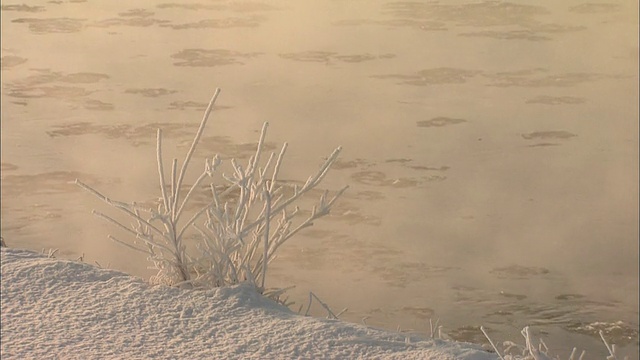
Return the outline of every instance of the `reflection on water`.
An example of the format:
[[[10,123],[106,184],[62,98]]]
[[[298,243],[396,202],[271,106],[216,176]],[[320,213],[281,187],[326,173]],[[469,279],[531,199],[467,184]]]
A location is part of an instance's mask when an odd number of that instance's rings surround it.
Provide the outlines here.
[[[1,65],[2,69],[9,68],[25,63],[29,59],[21,58],[22,57],[7,55],[9,56],[3,56],[1,59]]]
[[[438,172],[434,174],[406,177],[398,177],[390,178],[386,172],[380,170],[380,165],[363,159],[345,160],[338,160],[333,167],[336,170],[358,169],[359,170],[351,173],[350,178],[357,183],[377,187],[414,188],[429,182],[443,181],[447,178],[442,173],[448,170],[449,166],[442,166],[438,167],[422,165],[412,164],[412,159],[402,159],[388,159],[384,161],[384,168],[388,168],[392,164],[397,164],[401,167],[422,172]]]
[[[427,86],[449,84],[463,84],[474,78],[487,79],[487,86],[506,87],[567,87],[576,86],[586,82],[591,82],[599,80],[620,78],[626,76],[589,73],[571,73],[544,75],[549,72],[547,69],[537,68],[506,72],[489,73],[477,70],[470,70],[455,68],[448,68],[438,68],[421,70],[414,74],[392,74],[374,75],[373,78],[382,79],[389,79],[402,80],[398,83],[417,86]]]
[[[405,288],[408,286],[419,286],[420,283],[428,281],[435,276],[444,276],[447,272],[461,270],[458,268],[452,267],[432,266],[419,262],[398,262],[398,259],[394,259],[392,267],[388,266],[373,266],[372,273],[378,276],[389,286],[394,287]]]
[[[173,90],[169,90],[162,88],[145,88],[141,89],[137,88],[130,88],[132,89],[127,89],[126,88],[125,93],[135,94],[139,94],[146,97],[157,97],[176,93],[179,91]]]
[[[45,132],[51,137],[66,137],[93,134],[98,134],[111,139],[127,139],[132,146],[153,145],[156,141],[156,129],[163,129],[163,138],[174,139],[187,138],[177,143],[178,149],[185,150],[190,147],[192,140],[187,137],[197,130],[197,124],[154,123],[138,126],[133,126],[128,124],[106,125],[87,123],[72,123],[52,127],[55,129]],[[232,139],[227,136],[203,136],[199,145],[199,149],[206,154],[219,154],[222,159],[246,159],[255,154],[256,143],[234,143]],[[263,145],[264,151],[271,151],[277,148],[275,143],[266,141]]]
[[[512,86],[527,87],[567,87],[576,86],[583,83],[604,79],[616,78],[619,76],[591,73],[570,73],[547,75],[542,75],[548,70],[542,69],[529,69],[513,72],[502,72],[485,76],[492,80],[491,86],[508,87]]]
[[[108,28],[120,26],[135,27],[148,27],[155,26],[168,27],[175,30],[194,29],[218,29],[256,27],[262,24],[267,19],[262,16],[252,15],[248,17],[228,17],[216,19],[204,19],[196,22],[178,23],[173,23],[169,20],[156,18],[155,12],[142,8],[137,8],[119,12],[115,17],[88,22],[89,19],[64,17],[56,18],[17,18],[11,22],[28,24],[29,30],[37,34],[66,33],[73,33],[81,31],[86,27]],[[235,13],[252,13],[276,10],[273,6],[260,3],[243,2],[228,4],[174,4],[168,3],[156,5],[157,9],[196,10],[229,11]],[[10,11],[37,13],[47,11],[43,6],[31,6],[23,5],[2,5],[2,11]],[[62,4],[62,1],[56,2],[50,1],[50,3]],[[74,2],[84,2],[82,1],[70,1]]]
[[[549,14],[548,10],[541,6],[537,6],[517,4],[506,2],[497,2],[489,1],[485,2],[467,4],[453,5],[434,3],[408,2],[392,2],[383,6],[383,12],[398,18],[408,18],[427,19],[452,23],[462,26],[470,26],[481,27],[515,25],[525,26],[537,22],[536,17],[540,15]]]
[[[334,164],[332,168],[337,170],[344,169],[363,168],[367,168],[374,165],[367,161],[368,160],[357,158],[359,159],[350,160],[338,159]]]
[[[78,73],[65,74],[61,72],[55,72],[50,69],[35,69],[34,71],[36,74],[20,79],[12,83],[12,86],[20,88],[29,88],[33,86],[55,82],[70,83],[98,83],[100,80],[109,79],[109,75],[105,74],[84,72]]]
[[[353,20],[345,20],[335,21],[333,24],[337,26],[350,26],[373,25],[392,27],[408,27],[421,30],[422,31],[446,31],[447,29],[444,23],[435,21],[426,21],[407,19],[382,20],[360,19],[355,19]]]
[[[567,131],[540,131],[524,134],[522,134],[522,137],[527,140],[546,139],[557,139],[564,140],[572,138],[577,136],[577,135]]]
[[[532,276],[548,274],[549,270],[545,268],[539,267],[527,267],[519,265],[512,265],[512,266],[496,268],[492,269],[491,273],[499,277],[525,278],[528,278]]]
[[[440,127],[464,123],[467,121],[462,119],[443,117],[437,117],[432,119],[419,121],[417,123],[417,127]]]
[[[203,102],[191,101],[175,101],[170,103],[167,109],[172,110],[185,110],[189,109],[192,110],[203,111],[207,109],[208,103]],[[226,106],[214,105],[214,111],[219,111],[233,108],[230,106]]]
[[[303,62],[313,62],[328,63],[332,61],[336,61],[352,63],[356,63],[379,59],[387,59],[394,58],[395,54],[384,54],[380,55],[364,54],[344,55],[340,55],[334,52],[316,51],[306,51],[302,52],[281,54],[279,56],[285,59]]]
[[[68,18],[48,18],[44,19],[28,18],[19,18],[12,21],[16,23],[23,23],[28,24],[30,30],[37,34],[60,33],[73,33],[81,31],[84,26],[85,19]]]
[[[446,179],[446,177],[441,175],[432,175],[428,176],[405,178],[407,177],[393,178],[388,178],[386,174],[380,171],[363,171],[352,174],[351,178],[356,182],[368,185],[400,188],[415,187],[426,182],[438,181],[442,181]]]
[[[613,3],[585,3],[587,4],[576,5],[569,8],[569,11],[572,12],[586,14],[604,13],[613,12],[620,9],[620,5]]]
[[[9,96],[21,98],[56,98],[63,99],[83,97],[91,94],[91,92],[81,87],[63,86],[55,85],[53,86],[44,86],[25,88],[16,88],[9,90],[7,95]]]
[[[89,26],[93,27],[106,28],[118,26],[143,27],[148,27],[159,24],[165,24],[169,22],[166,20],[156,19],[151,17],[154,13],[144,9],[133,9],[126,12],[117,14],[121,17],[107,19],[94,22]]]
[[[229,2],[231,3],[217,4],[193,3],[186,4],[178,3],[165,3],[157,5],[157,8],[163,8],[195,10],[225,10],[242,13],[245,12],[256,12],[277,10],[278,8],[269,4],[257,2]]]
[[[114,110],[114,106],[113,104],[94,99],[85,99],[79,102],[81,106],[88,110],[94,110],[105,111]]]
[[[403,80],[399,83],[418,86],[423,86],[447,84],[459,84],[466,83],[468,79],[472,78],[482,73],[481,71],[469,70],[443,67],[445,68],[441,68],[427,69],[419,71],[415,74],[407,74],[375,75],[374,78],[385,79],[394,79]]]
[[[211,29],[219,28],[217,29],[244,27],[257,27],[263,22],[264,18],[260,17],[253,17],[249,18],[234,18],[212,19],[201,20],[197,22],[188,23],[182,24],[176,24],[166,25],[172,28],[177,30],[186,29],[200,29],[213,28]]]
[[[272,124],[265,151],[275,153],[286,140],[293,149],[283,164],[282,181],[288,191],[316,167],[330,148],[341,144],[345,151],[326,180],[327,189],[351,186],[327,217],[286,245],[272,267],[272,286],[298,285],[289,294],[300,305],[312,290],[336,308],[349,307],[344,319],[402,331],[428,333],[430,319],[441,319],[445,335],[455,339],[488,345],[478,327],[484,324],[497,341],[519,341],[519,329],[527,325],[564,359],[575,345],[595,358],[607,356],[597,333],[601,330],[631,358],[638,356],[638,262],[637,2],[475,1],[420,2],[416,1],[194,1],[189,3],[145,0],[130,4],[102,1],[42,1],[2,3],[2,235],[10,244],[36,249],[60,246],[60,254],[76,259],[78,255],[147,277],[144,261],[103,240],[112,229],[89,216],[97,202],[70,183],[77,178],[119,199],[154,206],[158,202],[155,163],[156,128],[163,128],[166,153],[185,154],[214,87],[224,88],[219,106],[194,155],[192,172],[201,171],[202,158],[219,153],[223,159],[248,159],[255,151],[256,131],[265,120]],[[210,186],[198,187],[188,211],[195,211],[210,201]],[[302,205],[322,195],[320,190],[310,193]]]
[[[587,100],[584,98],[568,96],[553,96],[541,95],[534,98],[526,100],[526,103],[531,104],[559,105],[566,104],[582,104]]]
[[[6,88],[5,95],[18,98],[52,98],[68,100],[90,110],[112,110],[115,105],[95,99],[85,99],[95,91],[83,87],[77,86],[59,85],[59,83],[68,84],[95,84],[102,80],[109,79],[109,75],[98,73],[82,72],[65,74],[65,73],[52,71],[51,69],[33,69],[33,74],[15,81],[3,84]]]
[[[150,17],[154,15],[154,14],[155,13],[145,9],[131,9],[124,12],[121,12],[117,14],[121,17],[130,17],[143,18]]]
[[[156,140],[156,130],[159,128],[163,129],[163,136],[169,138],[174,138],[191,135],[197,128],[196,124],[155,123],[138,126],[126,124],[112,125],[103,125],[84,122],[60,125],[56,125],[51,128],[55,129],[45,132],[51,137],[65,137],[92,134],[99,134],[110,139],[114,139],[123,138],[131,141],[130,145],[135,146],[155,144]]]
[[[39,195],[62,194],[70,192],[74,190],[75,185],[74,183],[75,179],[86,179],[96,184],[100,184],[104,182],[96,177],[88,174],[77,172],[56,171],[32,175],[3,175],[2,180],[4,186],[11,189],[12,195],[16,196],[31,195]],[[3,165],[2,172],[8,171],[11,164]],[[10,170],[18,169],[16,167]]]
[[[9,171],[15,170],[19,169],[18,166],[14,165],[15,164],[5,163],[4,162],[0,164],[0,171],[4,172]]]
[[[183,66],[204,67],[225,65],[238,64],[243,64],[242,59],[252,59],[262,54],[257,52],[247,53],[238,52],[222,49],[214,49],[210,50],[202,49],[184,49],[177,53],[171,55],[172,58],[182,60],[173,64],[177,66]]]
[[[2,5],[1,8],[2,11],[9,11],[28,12],[40,12],[45,11],[45,7],[43,6],[31,6],[23,4],[19,4],[21,5]]]
[[[200,149],[208,154],[219,154],[222,159],[248,159],[255,154],[256,148],[256,143],[234,143],[232,139],[227,136],[212,136],[204,137],[204,135],[201,139]],[[267,141],[263,142],[263,150],[269,152],[277,149],[279,147],[275,143]],[[192,140],[185,140],[178,144],[185,150],[191,145]]]
[[[555,33],[573,31],[582,30],[582,28],[565,28],[561,29],[553,28],[551,29],[514,30],[508,31],[480,31],[461,33],[460,36],[475,37],[484,37],[502,40],[517,40],[540,41],[548,41],[554,39],[550,36],[544,33]]]

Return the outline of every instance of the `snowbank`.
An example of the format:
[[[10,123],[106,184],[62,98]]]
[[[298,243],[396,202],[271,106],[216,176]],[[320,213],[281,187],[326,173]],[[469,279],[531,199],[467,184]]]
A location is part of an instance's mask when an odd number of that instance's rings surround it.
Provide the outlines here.
[[[140,279],[117,271],[100,269],[88,264],[51,258],[26,250],[2,248],[1,295],[1,359],[46,359],[50,358],[85,359],[307,359],[497,359],[497,355],[485,352],[475,345],[412,336],[408,342],[404,335],[375,329],[361,325],[301,316],[261,296],[249,286],[243,285],[204,291],[152,286]]]

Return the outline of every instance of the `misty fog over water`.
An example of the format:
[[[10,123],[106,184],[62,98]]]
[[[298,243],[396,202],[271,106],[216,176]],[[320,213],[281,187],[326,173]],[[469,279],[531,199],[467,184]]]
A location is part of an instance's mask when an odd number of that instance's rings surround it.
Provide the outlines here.
[[[2,3],[1,184],[1,231],[9,246],[37,250],[55,248],[59,257],[84,260],[144,277],[151,275],[144,257],[106,239],[117,230],[90,214],[92,209],[111,210],[72,183],[77,178],[120,201],[155,201],[159,193],[155,154],[156,128],[164,129],[166,158],[185,155],[215,87],[223,90],[192,162],[189,181],[213,154],[245,161],[252,155],[263,121],[270,121],[266,149],[276,152],[284,141],[290,143],[281,178],[304,181],[337,145],[344,147],[341,157],[322,185],[330,190],[351,186],[330,214],[283,246],[270,271],[269,286],[297,286],[288,293],[297,304],[304,304],[311,290],[335,309],[350,308],[341,318],[385,328],[428,332],[430,319],[440,319],[444,333],[456,340],[485,343],[478,326],[484,325],[497,341],[520,340],[519,330],[526,324],[564,359],[574,346],[588,351],[588,358],[606,355],[597,332],[603,329],[622,354],[638,357],[638,4],[634,1],[368,1],[360,0],[137,2],[63,0]]]

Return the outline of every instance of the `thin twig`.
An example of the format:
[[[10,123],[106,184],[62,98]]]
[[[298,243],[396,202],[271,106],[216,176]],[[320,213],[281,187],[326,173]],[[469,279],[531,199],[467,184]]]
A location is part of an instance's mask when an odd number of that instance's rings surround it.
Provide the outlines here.
[[[480,326],[480,329],[489,342],[493,348],[494,350],[500,358],[500,359],[505,360],[503,356],[502,356],[493,342],[488,335],[483,326]]]
[[[163,163],[162,158],[162,129],[157,129],[157,165],[159,176],[160,181],[160,185],[163,201],[165,212],[168,211],[170,205],[169,200],[167,193],[165,180]]]
[[[197,145],[202,135],[208,119],[220,92],[219,87],[215,91],[213,96],[209,103],[202,120],[198,130],[195,136],[191,146],[183,162],[177,182],[176,192],[174,198],[174,207],[175,207],[179,197],[180,187],[182,183],[187,167],[189,163]]]

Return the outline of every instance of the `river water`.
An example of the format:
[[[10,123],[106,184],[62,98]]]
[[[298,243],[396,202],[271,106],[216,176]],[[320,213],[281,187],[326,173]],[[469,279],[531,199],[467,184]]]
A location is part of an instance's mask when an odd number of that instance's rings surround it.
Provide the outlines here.
[[[347,307],[342,319],[386,328],[428,333],[430,319],[440,319],[444,333],[452,339],[487,344],[478,326],[484,325],[496,342],[521,340],[519,330],[528,325],[554,352],[566,359],[572,347],[587,350],[588,358],[603,358],[607,353],[597,334],[600,329],[622,354],[638,358],[638,3],[630,0],[586,1],[434,1],[408,2],[360,0],[137,2],[63,0],[2,3],[2,24],[2,236],[12,246],[37,250],[55,248],[59,257],[85,260],[148,278],[145,260],[105,238],[115,229],[89,214],[93,208],[108,212],[106,206],[69,182],[78,178],[119,200],[147,201],[158,197],[155,155],[155,128],[164,128],[166,156],[182,157],[216,86],[223,89],[217,107],[192,163],[196,175],[204,158],[214,154],[246,160],[253,151],[262,122],[270,121],[267,149],[290,142],[282,178],[304,180],[338,144],[344,148],[339,161],[322,185],[329,189],[351,186],[332,213],[283,246],[270,271],[270,286],[297,285],[288,294],[297,304],[304,304],[311,290],[337,311]]]

